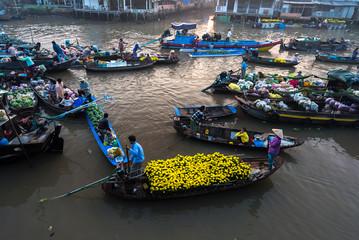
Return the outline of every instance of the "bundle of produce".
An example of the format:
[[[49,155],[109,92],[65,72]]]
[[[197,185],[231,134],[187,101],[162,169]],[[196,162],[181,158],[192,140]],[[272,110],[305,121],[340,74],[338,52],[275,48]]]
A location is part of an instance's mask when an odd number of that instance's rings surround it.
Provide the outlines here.
[[[277,105],[277,107],[281,110],[288,110],[289,108],[287,104],[282,101],[280,101]]]
[[[95,128],[97,128],[99,122],[103,117],[103,112],[98,105],[95,105],[88,108],[87,108],[86,112],[88,116]]]
[[[298,103],[298,107],[299,106],[306,111],[318,112],[319,110],[319,105],[314,102],[307,97],[306,97],[301,93],[297,93],[293,95],[293,100]]]
[[[348,91],[348,93],[353,94],[355,96],[359,97],[359,90],[355,90],[350,88],[346,91]]]
[[[145,169],[145,175],[147,176],[149,183],[151,192],[173,192],[194,189],[202,187],[206,187],[217,184],[224,184],[240,180],[244,181],[250,179],[251,171],[251,165],[245,162],[241,162],[239,157],[235,156],[226,156],[220,153],[206,154],[197,154],[193,156],[187,156],[177,155],[176,157],[164,160],[153,160],[148,163]]]
[[[0,110],[0,121],[4,121],[8,119],[6,115],[6,114],[5,110],[1,109]]]
[[[268,99],[261,100],[259,99],[255,101],[254,104],[256,108],[265,111],[263,112],[268,112],[272,110],[272,108],[270,104],[270,100]]]
[[[247,81],[256,82],[258,78],[259,77],[257,73],[253,72],[246,74],[245,79]]]
[[[286,63],[286,59],[282,58],[278,58],[280,57],[276,58],[275,57],[274,62],[279,63]]]
[[[112,147],[107,150],[107,155],[111,158],[121,157],[125,155],[124,154],[122,150],[120,149],[122,148],[116,147]]]
[[[327,98],[325,101],[325,109],[331,111],[336,111],[354,113],[359,113],[359,105],[354,103],[353,102],[350,106],[346,104],[340,102],[332,98]]]
[[[34,107],[36,102],[35,100],[35,96],[32,90],[26,86],[22,85],[18,87],[14,86],[11,90],[12,91],[8,93],[7,98],[9,102],[10,107],[14,109],[18,109]]]

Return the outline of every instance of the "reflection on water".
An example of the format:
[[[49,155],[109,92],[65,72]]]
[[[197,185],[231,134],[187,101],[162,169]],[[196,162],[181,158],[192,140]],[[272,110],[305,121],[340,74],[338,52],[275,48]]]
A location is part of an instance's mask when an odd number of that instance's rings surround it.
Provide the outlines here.
[[[43,197],[57,195],[107,175],[111,172],[111,168],[100,152],[88,128],[84,119],[65,120],[62,135],[66,141],[63,155],[45,154],[32,159],[35,166],[29,168],[26,161],[0,166],[0,188],[3,194],[0,200],[0,213],[6,221],[1,225],[0,239],[27,239],[30,233],[32,238],[41,239],[48,237],[48,226],[53,225],[58,239],[206,239],[261,239],[330,239],[352,239],[359,233],[356,227],[358,220],[358,188],[359,150],[357,146],[358,129],[353,128],[306,126],[261,122],[240,112],[237,118],[229,118],[226,125],[268,131],[272,128],[283,128],[286,134],[306,139],[304,146],[288,150],[282,155],[288,161],[275,175],[261,183],[242,190],[187,199],[155,202],[139,202],[123,201],[104,195],[99,187],[68,198],[39,205],[38,200]],[[177,134],[172,126],[171,116],[173,105],[198,104],[227,104],[233,102],[232,96],[207,94],[199,91],[211,83],[219,72],[230,69],[238,70],[242,58],[192,59],[181,53],[181,62],[174,66],[160,66],[136,72],[110,73],[106,74],[87,73],[82,69],[71,70],[54,76],[63,78],[65,83],[76,89],[81,79],[87,79],[97,97],[109,93],[115,100],[104,106],[123,144],[127,144],[126,139],[129,134],[136,134],[144,148],[147,160],[171,157],[177,153],[188,154],[219,151],[230,154],[260,155],[264,153],[190,140]],[[49,47],[52,40],[60,42],[67,38],[79,41],[84,44],[95,43],[102,48],[110,48],[116,45],[120,37],[129,43],[129,48],[135,41],[144,42],[158,37],[174,20],[198,23],[197,35],[213,30],[224,32],[231,26],[210,21],[206,12],[197,12],[191,15],[183,14],[177,18],[143,24],[95,21],[57,17],[44,17],[6,23],[2,26],[5,31],[21,36],[26,40],[42,41],[44,46]],[[278,31],[252,29],[243,24],[233,24],[233,34],[240,38],[264,40],[286,39],[308,33],[308,29],[294,28]],[[303,61],[296,69],[325,77],[327,71],[334,68],[349,68],[344,65],[316,63],[313,55],[303,53]],[[317,30],[314,34],[323,38],[346,36],[354,42],[357,38],[358,30],[348,32]],[[286,69],[252,66],[256,71],[286,73]],[[267,54],[275,56],[290,56],[294,53],[279,53],[276,46]]]

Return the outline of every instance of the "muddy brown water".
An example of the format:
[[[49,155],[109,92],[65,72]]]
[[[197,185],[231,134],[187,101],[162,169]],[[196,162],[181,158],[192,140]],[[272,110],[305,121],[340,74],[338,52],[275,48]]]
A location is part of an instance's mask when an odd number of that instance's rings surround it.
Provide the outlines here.
[[[41,204],[37,203],[40,198],[60,194],[109,174],[111,167],[99,150],[84,119],[70,119],[63,122],[62,137],[66,140],[63,155],[45,154],[31,158],[34,167],[30,168],[25,161],[0,165],[0,214],[1,218],[0,239],[307,239],[355,239],[359,232],[357,227],[359,220],[359,166],[358,129],[353,128],[308,126],[264,123],[239,112],[238,118],[228,119],[228,126],[243,126],[249,129],[268,131],[274,127],[282,127],[286,134],[303,138],[306,142],[298,148],[286,150],[283,154],[287,161],[279,171],[266,181],[242,190],[187,199],[155,202],[135,202],[119,200],[105,195],[99,187],[63,199]],[[87,79],[96,95],[100,96],[106,93],[114,97],[114,101],[104,106],[124,146],[128,134],[135,134],[145,150],[146,159],[161,159],[180,154],[208,153],[218,151],[226,153],[237,153],[253,156],[262,155],[254,151],[247,151],[186,139],[176,134],[171,121],[172,107],[176,105],[195,104],[222,104],[234,102],[231,96],[206,94],[199,91],[211,83],[220,71],[239,68],[240,57],[210,59],[192,59],[181,53],[181,62],[172,66],[157,66],[153,68],[135,72],[87,74],[84,70],[70,70],[55,76],[62,77],[67,84],[77,88],[80,79]],[[205,31],[214,29],[225,32],[228,26],[210,21],[208,12],[186,13],[177,18],[139,24],[95,21],[58,17],[29,18],[25,21],[1,23],[0,27],[7,32],[20,36],[27,40],[41,41],[48,48],[52,40],[79,39],[80,43],[96,43],[101,49],[116,46],[118,38],[122,37],[131,45],[136,41],[145,42],[158,36],[173,20],[199,23],[197,33],[201,36]],[[259,40],[285,38],[307,34],[313,34],[324,38],[345,36],[353,41],[357,40],[359,32],[355,30],[349,32],[288,28],[284,31],[254,30],[242,24],[234,24],[235,37]],[[315,73],[324,77],[327,70],[348,67],[341,65],[314,63],[314,55],[303,54],[303,62],[296,68],[306,73]],[[285,69],[255,67],[256,71],[287,73]],[[279,55],[277,46],[268,54]],[[48,226],[54,226],[50,232]]]

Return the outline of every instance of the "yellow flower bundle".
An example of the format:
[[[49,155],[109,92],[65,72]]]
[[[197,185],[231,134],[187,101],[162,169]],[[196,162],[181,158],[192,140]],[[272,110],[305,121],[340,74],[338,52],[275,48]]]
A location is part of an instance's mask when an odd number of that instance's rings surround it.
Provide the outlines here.
[[[148,163],[145,169],[145,173],[148,178],[151,192],[162,191],[178,191],[191,189],[199,187],[204,187],[216,184],[222,184],[238,180],[244,180],[248,179],[251,169],[251,165],[245,162],[241,162],[239,157],[235,156],[226,156],[217,152],[212,154],[197,154],[193,156],[187,156],[177,155],[176,157],[164,160],[153,160]]]

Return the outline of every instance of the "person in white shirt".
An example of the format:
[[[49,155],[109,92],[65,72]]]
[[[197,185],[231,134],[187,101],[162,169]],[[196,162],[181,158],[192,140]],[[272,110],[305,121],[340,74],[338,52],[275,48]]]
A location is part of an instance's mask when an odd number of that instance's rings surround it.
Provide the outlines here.
[[[229,41],[232,35],[231,29],[228,29],[226,41]]]

